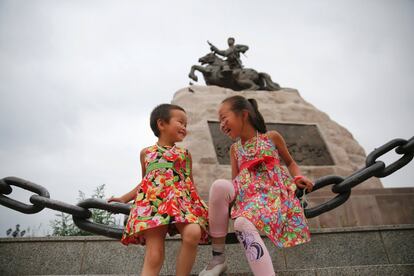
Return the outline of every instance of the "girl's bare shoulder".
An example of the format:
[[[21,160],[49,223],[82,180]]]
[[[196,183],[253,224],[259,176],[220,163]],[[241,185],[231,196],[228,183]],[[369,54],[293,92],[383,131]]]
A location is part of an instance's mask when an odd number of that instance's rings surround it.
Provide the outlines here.
[[[156,146],[157,145],[152,145],[154,146],[150,146],[144,147],[142,150],[141,148],[140,154],[141,159],[143,156],[144,158],[146,154],[150,152],[152,148]]]
[[[145,148],[141,149],[140,153],[141,155],[146,153],[151,146],[147,146],[149,147],[143,147]]]
[[[278,141],[283,140],[283,139],[280,133],[275,130],[271,130],[267,132],[266,131],[266,136],[270,139],[275,142]]]
[[[237,148],[237,146],[238,142],[233,142],[235,143],[231,144],[230,149],[231,152],[236,152]]]

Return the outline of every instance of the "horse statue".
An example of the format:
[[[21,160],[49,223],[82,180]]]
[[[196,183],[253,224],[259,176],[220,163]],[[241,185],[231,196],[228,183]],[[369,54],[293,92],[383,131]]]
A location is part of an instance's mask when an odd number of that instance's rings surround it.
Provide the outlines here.
[[[223,68],[226,64],[226,61],[217,56],[213,51],[198,59],[202,66],[198,65],[193,65],[188,76],[194,81],[198,81],[198,77],[195,75],[195,71],[201,72],[204,78],[206,85],[216,85],[222,87],[229,88],[236,91],[249,90],[259,90],[276,91],[282,88],[276,83],[274,83],[269,75],[263,72],[258,73],[256,70],[249,68],[237,68],[230,70],[223,70]]]

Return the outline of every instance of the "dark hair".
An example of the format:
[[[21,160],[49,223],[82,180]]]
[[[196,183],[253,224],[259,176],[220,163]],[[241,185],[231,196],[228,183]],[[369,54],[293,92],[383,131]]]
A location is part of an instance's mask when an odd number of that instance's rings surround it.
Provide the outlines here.
[[[155,107],[151,113],[150,118],[150,125],[153,132],[156,137],[159,137],[160,133],[157,122],[160,119],[165,122],[168,123],[171,118],[170,110],[180,110],[184,112],[186,111],[181,107],[177,105],[169,104],[161,104],[156,107]]]
[[[261,133],[266,133],[267,129],[262,115],[258,109],[258,105],[256,100],[252,98],[251,99],[247,99],[241,96],[237,95],[225,99],[222,103],[229,103],[231,107],[231,110],[237,114],[240,114],[244,110],[248,111],[248,115],[249,121],[256,130]]]

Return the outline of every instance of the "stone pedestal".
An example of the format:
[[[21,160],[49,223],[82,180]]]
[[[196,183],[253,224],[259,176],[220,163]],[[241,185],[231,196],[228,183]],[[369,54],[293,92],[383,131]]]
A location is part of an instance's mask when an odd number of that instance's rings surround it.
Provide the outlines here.
[[[196,185],[201,196],[207,200],[209,188],[213,181],[220,178],[230,179],[231,175],[226,149],[231,142],[225,141],[223,135],[219,133],[217,124],[218,120],[217,109],[222,100],[233,95],[241,95],[247,98],[253,98],[257,100],[259,108],[269,128],[279,131],[286,140],[289,150],[305,175],[312,179],[316,179],[322,176],[333,174],[343,176],[347,176],[364,166],[366,156],[364,151],[354,138],[351,133],[337,123],[330,119],[328,115],[320,111],[302,98],[297,90],[285,88],[277,92],[259,91],[252,91],[236,92],[229,89],[213,86],[192,86],[180,90],[175,93],[172,103],[182,106],[186,111],[189,119],[188,134],[182,145],[190,150],[193,158],[193,172]],[[354,189],[383,188],[381,183],[377,178],[371,178]]]

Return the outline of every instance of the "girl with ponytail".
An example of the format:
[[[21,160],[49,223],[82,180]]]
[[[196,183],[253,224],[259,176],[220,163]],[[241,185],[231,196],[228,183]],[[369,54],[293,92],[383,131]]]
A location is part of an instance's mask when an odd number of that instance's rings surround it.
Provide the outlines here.
[[[232,182],[225,180],[216,180],[210,188],[209,201],[209,228],[212,239],[213,256],[209,264],[199,275],[204,276],[219,275],[227,269],[224,252],[229,218],[229,207],[232,203],[231,216],[234,220],[234,227],[236,235],[244,250],[250,267],[254,275],[266,276],[275,274],[270,255],[259,233],[265,234],[277,247],[290,247],[310,241],[310,233],[304,213],[299,201],[295,196],[295,191],[297,187],[311,191],[313,186],[312,182],[301,174],[300,169],[289,153],[285,141],[277,131],[267,131],[263,117],[259,111],[256,99],[246,99],[241,96],[234,96],[224,100],[219,107],[219,117],[221,131],[234,140],[239,139],[230,147],[230,156],[232,172]],[[285,162],[289,175],[282,166],[280,158]]]

